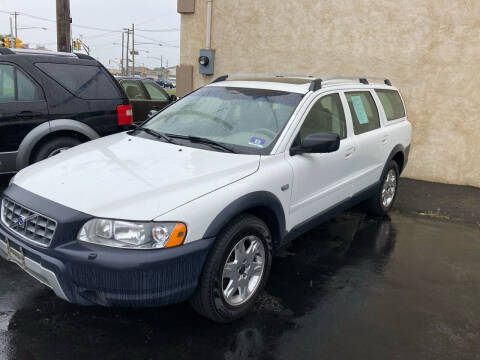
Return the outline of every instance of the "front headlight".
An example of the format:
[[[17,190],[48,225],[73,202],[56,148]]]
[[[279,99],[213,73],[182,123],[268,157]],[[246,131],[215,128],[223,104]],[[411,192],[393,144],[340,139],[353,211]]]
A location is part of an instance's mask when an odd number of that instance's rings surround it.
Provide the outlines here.
[[[91,243],[105,246],[130,249],[152,249],[167,248],[182,245],[187,231],[185,223],[165,222],[152,222],[144,223],[105,219],[92,219],[83,225],[77,237],[79,241]]]

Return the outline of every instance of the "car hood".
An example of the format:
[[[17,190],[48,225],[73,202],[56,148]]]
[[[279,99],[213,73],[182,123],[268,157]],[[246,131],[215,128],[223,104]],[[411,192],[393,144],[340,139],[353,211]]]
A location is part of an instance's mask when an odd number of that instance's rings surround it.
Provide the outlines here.
[[[253,174],[259,167],[260,155],[244,155],[220,152],[175,145],[154,140],[131,136],[126,133],[121,133],[86,143],[28,167],[21,171],[14,179],[15,184],[38,195],[73,209],[98,217],[137,220],[151,220],[199,197]]]

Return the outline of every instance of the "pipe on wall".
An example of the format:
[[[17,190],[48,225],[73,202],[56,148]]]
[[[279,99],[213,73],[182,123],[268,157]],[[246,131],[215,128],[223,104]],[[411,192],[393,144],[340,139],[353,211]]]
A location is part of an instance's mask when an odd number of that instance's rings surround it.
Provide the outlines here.
[[[207,12],[206,31],[206,49],[211,49],[211,36],[212,16],[212,0],[207,0]]]

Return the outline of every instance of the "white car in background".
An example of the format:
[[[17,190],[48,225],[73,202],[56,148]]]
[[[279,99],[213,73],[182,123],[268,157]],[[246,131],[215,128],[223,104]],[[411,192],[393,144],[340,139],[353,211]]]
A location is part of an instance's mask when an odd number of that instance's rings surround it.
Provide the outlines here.
[[[384,215],[392,208],[397,193],[398,179],[407,162],[411,138],[411,129],[400,93],[386,80],[376,82],[371,79],[322,79],[307,77],[245,75],[223,77],[176,102],[136,129],[86,143],[22,170],[14,178],[2,197],[0,232],[0,254],[19,265],[65,300],[81,305],[130,306],[156,306],[190,300],[195,310],[214,321],[226,322],[239,318],[249,310],[264,287],[270,272],[273,251],[343,210],[365,200],[373,214]]]

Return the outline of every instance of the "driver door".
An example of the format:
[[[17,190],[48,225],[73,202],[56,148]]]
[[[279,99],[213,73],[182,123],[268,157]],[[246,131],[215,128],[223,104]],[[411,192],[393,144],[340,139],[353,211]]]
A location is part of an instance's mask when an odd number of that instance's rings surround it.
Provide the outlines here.
[[[297,225],[349,199],[352,195],[351,183],[352,175],[352,161],[354,161],[355,149],[351,136],[351,126],[347,126],[345,113],[346,105],[337,92],[323,95],[313,101],[297,133],[291,146],[299,145],[306,136],[313,133],[337,133],[341,138],[339,150],[331,153],[317,154],[302,154],[293,156],[288,152],[286,156],[293,170],[293,181],[290,211],[291,226]]]

